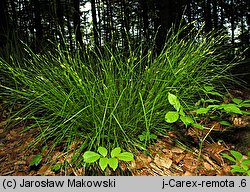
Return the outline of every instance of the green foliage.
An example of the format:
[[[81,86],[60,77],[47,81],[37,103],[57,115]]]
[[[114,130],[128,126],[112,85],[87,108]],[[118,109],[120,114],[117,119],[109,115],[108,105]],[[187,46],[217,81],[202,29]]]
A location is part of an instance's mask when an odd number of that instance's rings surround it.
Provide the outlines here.
[[[52,168],[53,171],[57,172],[61,169],[62,165],[61,163],[56,163],[58,164],[55,164]]]
[[[203,126],[199,124],[196,123],[194,118],[186,114],[183,110],[183,108],[181,104],[180,103],[179,99],[174,95],[170,93],[168,93],[169,97],[168,98],[169,103],[177,110],[175,111],[168,111],[165,116],[165,121],[168,123],[173,123],[179,120],[180,119],[185,125],[186,126],[192,125],[193,126],[200,129],[203,129]]]
[[[114,170],[116,170],[116,169],[118,166],[118,159],[114,157],[113,158],[109,158],[108,161],[109,166]],[[102,170],[103,170],[106,168],[104,167]]]
[[[108,165],[115,171],[117,169],[118,165],[118,160],[125,161],[133,161],[134,159],[134,157],[132,153],[128,152],[121,152],[121,148],[119,147],[114,148],[111,152],[111,157],[106,157],[108,153],[108,150],[104,147],[98,147],[98,150],[99,154],[95,152],[91,151],[87,151],[83,154],[83,158],[85,163],[93,163],[98,161],[99,159],[99,165],[103,172],[106,169]]]
[[[150,139],[148,140],[153,140],[157,139],[157,136],[154,134],[149,133],[149,134],[145,131],[143,131],[141,135],[139,135],[140,142],[141,141],[145,141],[147,137],[148,138]]]
[[[121,153],[121,148],[119,147],[114,148],[111,152],[111,157],[113,158],[117,156],[117,155]]]
[[[176,110],[178,113],[180,111],[181,105],[179,99],[174,95],[170,93],[168,93],[168,100],[169,102]]]
[[[176,122],[179,118],[179,112],[177,111],[170,111],[166,113],[165,118],[166,122],[171,123],[172,123]]]
[[[203,89],[203,91],[207,94],[220,97],[223,97],[223,95],[214,89],[216,88],[212,86],[204,86]]]
[[[187,126],[194,123],[191,117],[183,112],[184,108],[176,98],[176,96],[167,93],[175,93],[181,101],[185,99],[185,107],[191,107],[198,100],[204,86],[221,84],[222,80],[231,81],[231,77],[226,71],[233,65],[224,63],[223,57],[220,53],[220,46],[224,37],[212,33],[204,36],[194,30],[183,39],[179,38],[187,28],[183,27],[177,32],[169,31],[166,45],[159,55],[154,54],[154,47],[148,48],[146,52],[143,45],[125,50],[118,47],[109,47],[105,45],[98,51],[90,46],[77,49],[74,53],[58,45],[52,48],[53,52],[49,51],[36,54],[28,47],[24,45],[25,53],[25,59],[11,56],[11,61],[0,60],[0,68],[3,73],[5,81],[1,81],[0,87],[1,89],[0,96],[10,107],[18,103],[19,109],[12,113],[10,120],[12,125],[21,121],[34,122],[23,131],[33,128],[39,129],[40,133],[37,136],[33,146],[44,143],[48,140],[53,140],[53,147],[62,144],[69,145],[76,139],[83,141],[86,146],[79,148],[97,149],[99,145],[108,146],[122,146],[128,150],[132,145],[145,150],[150,141],[155,138],[152,133],[156,134],[165,132],[164,119],[165,111],[173,106],[174,110],[165,117],[167,121],[174,122],[179,119],[184,122]],[[90,160],[95,161],[99,157],[93,154],[89,154]],[[211,87],[205,87],[206,91],[215,94]],[[102,160],[102,166],[106,164],[107,160]]]
[[[237,105],[232,103],[226,104],[223,103],[218,105],[213,104],[215,105],[209,105],[205,108],[200,108],[196,110],[196,113],[199,114],[206,114],[211,111],[219,110],[226,113],[237,114],[243,114],[244,112],[240,110],[240,109]]]
[[[246,107],[244,108],[250,107],[250,100],[243,100],[238,98],[234,98],[232,99],[233,103],[222,103],[221,101],[213,99],[210,99],[206,100],[202,99],[196,104],[198,105],[203,102],[203,106],[204,106],[209,103],[206,107],[201,107],[195,110],[198,115],[203,115],[207,114],[211,112],[215,112],[215,111],[228,114],[241,114],[239,115],[247,114],[249,115],[250,113],[249,112],[245,110],[241,110],[242,107]],[[205,94],[209,95],[218,96],[222,98],[223,96],[219,92],[215,91],[215,88],[211,86],[209,86],[209,89],[205,88],[203,90]],[[210,91],[213,90],[212,92]]]
[[[239,107],[250,107],[250,100],[244,100],[236,98],[233,98],[232,101]]]
[[[233,163],[235,164],[231,166],[231,170],[229,170],[233,173],[236,173],[240,175],[245,175],[250,176],[250,157],[249,155],[247,159],[243,159],[243,155],[239,152],[238,151],[230,150],[230,152],[231,156],[227,154],[223,153],[222,152],[223,157],[224,157],[229,160]]]
[[[220,112],[228,114],[243,114],[245,110],[241,110],[240,107],[248,107],[248,100],[246,101],[239,99],[234,98],[233,101],[235,103],[223,104],[225,103],[217,104],[213,104],[221,101],[211,99],[207,100],[201,99],[200,101],[208,103],[212,103],[205,107],[201,107],[195,110],[198,117],[194,117],[188,116],[183,112],[183,108],[180,103],[177,97],[169,92],[169,99],[168,97],[169,102],[177,111],[168,111],[165,116],[166,123],[174,123],[180,119],[186,126],[191,125],[202,130],[204,129],[203,125],[196,123],[195,119],[202,118],[198,115],[205,115],[210,116],[210,112],[220,111]],[[233,157],[226,154],[223,154],[224,157],[235,163],[232,167],[231,172],[234,173],[239,173],[250,176],[250,152],[248,159],[242,160],[243,156],[240,152],[234,151],[229,151]],[[197,135],[199,139],[199,152],[198,159],[200,158],[202,150],[203,143],[212,130],[213,126],[203,138],[201,138]],[[221,96],[221,94],[217,92],[211,86],[205,88],[205,91],[210,94],[217,96]],[[221,120],[220,122],[222,125],[231,126],[229,122]],[[196,170],[198,170],[198,166]]]
[[[179,99],[174,95],[170,93],[169,92],[168,102],[177,110],[175,111],[168,111],[165,116],[165,121],[168,123],[173,123],[179,121],[177,120],[181,120],[186,126],[191,125],[197,128],[202,129],[204,129],[202,125],[196,123],[196,120],[200,120],[202,117],[206,116],[206,118],[217,118],[221,125],[230,126],[231,126],[231,123],[222,119],[224,114],[224,116],[230,114],[239,114],[241,115],[246,114],[250,114],[248,111],[240,109],[242,108],[240,107],[248,108],[250,103],[249,100],[243,100],[236,98],[231,99],[235,103],[230,103],[226,104],[221,102],[221,101],[213,99],[208,99],[206,100],[202,98],[196,103],[196,107],[195,112],[197,116],[192,116],[186,115],[181,104],[180,103]],[[205,86],[204,90],[203,90],[206,94],[210,94],[218,96],[222,96],[219,92],[215,91],[215,88],[211,86]],[[199,107],[200,104],[203,103],[203,106]],[[214,115],[211,114],[216,114]]]
[[[108,150],[106,148],[102,147],[98,147],[98,150],[97,151],[104,157],[106,157],[108,153]]]
[[[85,162],[88,163],[92,163],[97,161],[101,156],[101,155],[95,152],[91,151],[86,151],[83,156]]]
[[[42,159],[42,156],[39,154],[38,154],[32,158],[30,162],[29,166],[37,166],[41,163]]]

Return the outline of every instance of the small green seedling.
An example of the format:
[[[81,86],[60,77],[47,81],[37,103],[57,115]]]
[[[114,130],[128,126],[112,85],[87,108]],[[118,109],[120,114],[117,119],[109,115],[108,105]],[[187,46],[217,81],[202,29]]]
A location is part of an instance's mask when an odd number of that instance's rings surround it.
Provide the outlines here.
[[[250,113],[249,111],[245,110],[244,109],[244,108],[248,108],[250,105],[250,100],[242,100],[237,98],[233,98],[235,99],[232,99],[233,103],[229,103],[225,104],[226,103],[219,103],[217,100],[213,102],[217,104],[214,104],[206,101],[208,101],[212,99],[206,100],[202,100],[200,101],[204,103],[204,106],[206,103],[210,103],[209,105],[205,107],[201,107],[195,110],[196,114],[200,116],[205,116],[210,119],[214,119],[218,121],[220,124],[228,127],[232,127],[232,124],[229,122],[224,120],[224,117],[227,117],[229,113],[230,114],[249,115]],[[240,108],[245,107],[242,109]]]
[[[220,101],[219,100],[211,99],[206,100],[202,99],[198,101],[199,105],[201,102],[205,105],[202,107],[197,109],[196,112],[198,115],[201,114],[207,114],[208,112],[217,111],[224,113],[231,114],[238,114],[242,115],[244,114],[249,115],[250,113],[250,112],[243,110],[240,109],[243,107],[250,107],[250,100],[244,100],[237,98],[233,98],[232,101],[234,102],[230,103],[220,103]],[[223,97],[219,92],[215,91],[215,88],[211,86],[205,86],[203,90],[205,92],[203,93],[209,94],[215,96]],[[205,106],[208,102],[209,104],[206,108]]]
[[[174,94],[168,93],[168,100],[170,104],[174,107],[176,111],[168,111],[165,116],[165,118],[166,122],[171,123],[173,123],[177,121],[180,117],[181,116],[185,116],[184,112],[183,111],[182,107],[178,98]]]
[[[237,104],[238,107],[250,107],[250,100],[244,100],[236,98],[233,98],[232,101],[236,104]]]
[[[98,147],[97,153],[92,151],[87,151],[83,154],[84,162],[89,163],[94,163],[98,161],[99,159],[99,165],[103,171],[107,168],[108,164],[114,171],[117,169],[118,165],[118,160],[127,161],[133,161],[134,159],[134,157],[132,153],[128,152],[122,152],[121,154],[121,148],[119,147],[114,148],[111,152],[111,153],[110,157],[107,157],[108,151],[105,147]]]
[[[203,130],[204,129],[203,126],[195,122],[193,118],[185,113],[183,110],[183,108],[180,103],[179,99],[174,94],[168,93],[168,100],[170,104],[174,107],[176,111],[168,111],[165,116],[165,121],[168,123],[173,123],[179,120],[180,119],[186,126],[191,125],[195,127]]]
[[[249,154],[247,159],[243,159],[243,155],[239,152],[238,151],[230,150],[230,154],[233,156],[227,155],[229,154],[222,153],[222,156],[231,161],[231,162],[235,164],[230,167],[233,169],[229,170],[233,173],[237,173],[241,175],[245,175],[250,176],[250,156]]]
[[[32,158],[29,165],[30,167],[33,166],[37,166],[41,163],[42,159],[42,156],[39,154],[38,154]]]
[[[52,168],[53,171],[57,172],[61,169],[62,165],[61,163],[56,163],[58,164],[55,164]]]

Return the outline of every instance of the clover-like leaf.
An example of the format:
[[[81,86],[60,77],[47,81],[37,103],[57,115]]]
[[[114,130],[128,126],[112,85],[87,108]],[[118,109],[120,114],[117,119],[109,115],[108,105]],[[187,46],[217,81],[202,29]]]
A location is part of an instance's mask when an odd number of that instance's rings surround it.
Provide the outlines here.
[[[125,152],[118,154],[117,157],[119,160],[128,161],[133,161],[134,159],[134,155],[132,153],[128,152]]]
[[[240,161],[243,157],[243,156],[240,152],[232,150],[229,152],[234,156],[237,161]]]
[[[53,171],[59,171],[61,168],[61,163],[56,163],[58,164],[55,164],[52,168]]]
[[[199,114],[207,114],[209,112],[210,108],[200,108],[196,110],[196,113]]]
[[[31,159],[30,164],[30,166],[35,166],[39,165],[42,160],[42,156],[39,154],[35,156]]]
[[[239,172],[240,173],[244,173],[245,171],[243,168],[237,165],[232,165],[231,168],[232,166],[231,172],[234,173]]]
[[[84,162],[88,163],[92,163],[97,161],[100,157],[100,154],[97,153],[92,151],[87,151],[83,154]]]
[[[239,107],[238,107],[234,104],[221,104],[221,105],[226,112],[229,113],[242,114],[242,112]]]
[[[224,157],[229,160],[233,162],[236,162],[236,160],[232,157],[227,154],[223,153],[221,153],[223,157]]]
[[[243,100],[237,98],[233,98],[232,101],[237,104],[239,104],[243,102]]]
[[[97,151],[104,157],[106,157],[108,152],[106,148],[104,147],[98,147],[98,150]]]
[[[194,120],[189,116],[181,116],[180,118],[183,123],[187,126],[194,123]]]
[[[173,94],[169,93],[168,94],[168,100],[171,105],[173,105],[173,106],[178,112],[180,110],[181,106],[178,98],[176,98],[178,97]]]
[[[116,158],[109,158],[108,161],[109,166],[115,171],[117,169],[118,165],[118,159]]]
[[[197,128],[203,130],[204,130],[204,127],[201,125],[197,123],[193,123],[192,125]]]
[[[100,157],[99,164],[103,172],[105,170],[109,162],[109,159],[105,157],[102,157],[101,159]]]
[[[114,148],[111,152],[111,156],[112,158],[117,157],[117,154],[118,156],[121,152],[121,148],[119,147]]]
[[[166,113],[165,118],[166,122],[169,123],[173,123],[177,121],[179,117],[179,113],[176,111],[170,111]]]

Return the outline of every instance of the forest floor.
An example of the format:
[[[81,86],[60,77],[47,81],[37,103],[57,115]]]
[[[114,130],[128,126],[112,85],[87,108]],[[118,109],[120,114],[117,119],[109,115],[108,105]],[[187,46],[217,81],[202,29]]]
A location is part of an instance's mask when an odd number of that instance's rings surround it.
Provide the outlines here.
[[[231,118],[232,125],[237,128],[235,132],[223,132],[221,125],[217,122],[210,122],[221,131],[219,135],[216,131],[211,133],[213,139],[207,140],[203,143],[201,151],[199,149],[199,143],[196,136],[198,132],[193,128],[185,130],[182,133],[173,131],[158,137],[155,143],[148,147],[147,154],[140,151],[135,155],[135,161],[127,164],[120,163],[120,172],[111,173],[111,175],[120,175],[128,171],[130,175],[139,176],[137,175],[158,176],[192,176],[196,175],[213,176],[222,176],[233,175],[230,171],[230,162],[226,160],[222,157],[221,152],[226,153],[230,150],[236,150],[245,154],[250,151],[250,116],[235,116]],[[48,141],[48,149],[42,150],[41,148],[32,149],[28,147],[38,133],[38,129],[32,129],[26,132],[21,133],[25,125],[20,124],[10,130],[6,131],[1,123],[4,119],[0,117],[0,176],[29,176],[44,175],[48,176],[63,175],[88,175],[82,167],[77,169],[70,165],[70,161],[74,151],[74,147],[82,143],[78,143],[72,144],[72,150],[67,153],[62,152],[65,146],[60,146],[55,149],[50,156],[48,150],[53,143]],[[41,162],[38,166],[34,167],[29,166],[32,159],[36,154],[41,154],[43,158]],[[67,168],[54,171],[51,165],[54,163],[62,163],[66,161],[69,162]],[[250,99],[250,92],[245,90],[234,92],[238,96]],[[181,134],[184,140],[180,140],[178,134]],[[244,140],[247,140],[243,146],[242,144]]]

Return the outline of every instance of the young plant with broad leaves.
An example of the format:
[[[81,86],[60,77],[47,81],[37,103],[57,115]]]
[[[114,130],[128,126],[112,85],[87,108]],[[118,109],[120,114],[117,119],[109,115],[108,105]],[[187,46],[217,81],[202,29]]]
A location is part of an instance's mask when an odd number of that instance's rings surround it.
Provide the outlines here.
[[[168,100],[170,104],[174,107],[176,111],[168,111],[165,116],[165,119],[167,123],[174,123],[178,121],[180,119],[186,126],[191,125],[192,125],[197,128],[202,129],[203,129],[203,126],[199,124],[197,124],[192,116],[186,114],[183,110],[183,109],[182,105],[181,105],[179,100],[176,95],[172,94],[173,93],[168,93]]]
[[[223,153],[222,152],[223,157],[224,157],[232,162],[235,165],[231,165],[231,172],[234,173],[241,175],[245,175],[250,176],[250,152],[248,152],[248,157],[244,159],[243,156],[243,154],[237,151],[231,150],[230,151],[230,155]]]
[[[117,168],[119,163],[119,160],[124,161],[133,161],[134,159],[134,157],[132,153],[128,152],[121,152],[121,148],[119,147],[117,147],[112,150],[111,151],[110,157],[106,156],[108,155],[108,150],[104,147],[98,147],[97,152],[99,153],[97,153],[93,151],[87,151],[83,154],[84,162],[87,163],[94,163],[98,161],[99,159],[99,165],[102,171],[106,171],[105,170],[109,164],[109,167],[113,169],[114,172]]]

